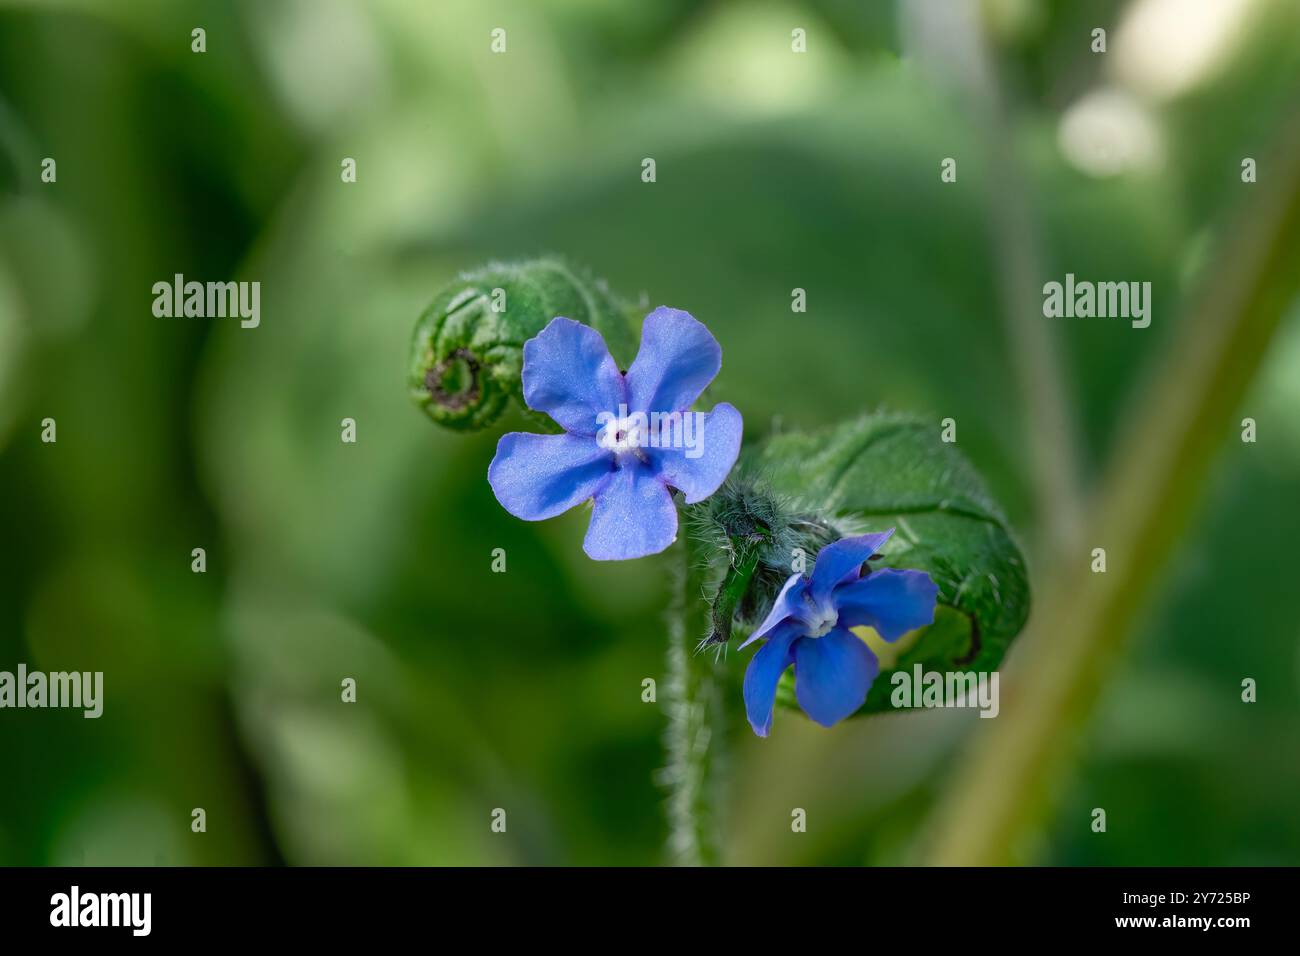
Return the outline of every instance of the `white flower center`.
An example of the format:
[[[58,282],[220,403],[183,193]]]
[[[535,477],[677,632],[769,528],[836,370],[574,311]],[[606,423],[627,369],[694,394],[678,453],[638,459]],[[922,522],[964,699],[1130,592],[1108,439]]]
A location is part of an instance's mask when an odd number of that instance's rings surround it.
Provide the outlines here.
[[[808,637],[818,638],[830,632],[838,622],[838,611],[829,605],[825,605],[820,608],[814,608],[809,621]]]
[[[603,425],[598,438],[599,445],[617,454],[633,453],[649,443],[648,427],[644,415],[634,414],[622,417],[610,415]]]

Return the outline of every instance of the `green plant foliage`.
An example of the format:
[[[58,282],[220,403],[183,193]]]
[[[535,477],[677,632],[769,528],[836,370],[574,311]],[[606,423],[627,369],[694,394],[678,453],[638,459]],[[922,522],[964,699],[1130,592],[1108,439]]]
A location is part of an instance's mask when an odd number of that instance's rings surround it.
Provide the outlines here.
[[[969,625],[956,634],[943,615],[900,656],[896,666],[908,669],[919,662],[925,670],[994,670],[1027,618],[1031,600],[1024,559],[998,508],[989,497],[980,478],[954,445],[941,440],[939,426],[881,412],[812,433],[783,433],[770,438],[748,466],[776,495],[785,496],[794,512],[825,516],[827,522],[866,530],[897,529],[883,551],[880,565],[925,570],[939,586],[939,604],[961,613]],[[868,713],[889,709],[889,669],[877,677],[864,708]]]
[[[600,330],[616,360],[625,368],[635,350],[629,313],[603,285],[557,259],[545,258],[514,263],[497,263],[463,274],[440,292],[418,320],[411,345],[408,382],[412,397],[439,425],[462,430],[478,430],[496,421],[512,399],[522,407],[523,344],[559,315]]]

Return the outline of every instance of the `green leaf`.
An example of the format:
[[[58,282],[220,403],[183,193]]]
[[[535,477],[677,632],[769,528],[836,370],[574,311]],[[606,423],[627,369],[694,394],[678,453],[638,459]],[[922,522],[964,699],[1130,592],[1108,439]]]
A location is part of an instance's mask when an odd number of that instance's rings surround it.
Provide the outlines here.
[[[522,385],[523,345],[559,315],[599,330],[621,368],[626,368],[636,350],[630,311],[602,284],[558,259],[545,258],[514,263],[493,264],[464,274],[440,292],[416,322],[408,368],[408,387],[414,401],[438,424],[458,430],[476,430],[492,424],[513,401],[523,407]]]
[[[910,641],[892,667],[884,666],[873,685],[862,712],[889,711],[890,674],[920,663],[925,671],[994,671],[1027,618],[1031,599],[1024,560],[999,509],[990,498],[979,476],[952,444],[941,441],[939,426],[892,414],[875,414],[813,433],[781,433],[767,440],[747,465],[775,494],[786,497],[796,509],[819,515],[836,526],[854,526],[863,531],[897,528],[876,565],[927,571],[938,586],[940,610],[935,623]],[[961,617],[941,611],[945,606]]]

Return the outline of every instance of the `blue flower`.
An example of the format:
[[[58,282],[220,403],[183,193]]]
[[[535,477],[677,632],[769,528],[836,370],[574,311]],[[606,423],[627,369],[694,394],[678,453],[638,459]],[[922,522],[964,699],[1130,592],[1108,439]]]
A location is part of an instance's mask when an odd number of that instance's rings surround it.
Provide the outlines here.
[[[629,370],[621,373],[597,330],[561,316],[524,344],[523,393],[528,407],[549,414],[565,431],[557,436],[510,432],[501,438],[487,477],[498,500],[510,513],[525,520],[546,520],[590,499],[595,501],[584,545],[585,552],[595,560],[625,560],[660,552],[676,539],[678,519],[670,488],[682,491],[686,504],[700,501],[712,494],[726,478],[739,452],[743,418],[732,405],[721,403],[707,414],[688,410],[721,368],[721,348],[706,327],[685,312],[660,306],[645,318],[639,353]]]
[[[895,641],[906,632],[933,622],[938,588],[924,571],[883,568],[861,574],[862,566],[894,532],[889,531],[841,539],[820,550],[810,579],[796,572],[786,581],[767,617],[741,647],[763,637],[767,640],[750,661],[744,680],[744,697],[748,718],[756,734],[765,737],[770,732],[779,677],[794,664],[796,697],[805,714],[827,728],[855,712],[863,704],[880,665],[871,650],[850,628],[870,625],[886,641]]]

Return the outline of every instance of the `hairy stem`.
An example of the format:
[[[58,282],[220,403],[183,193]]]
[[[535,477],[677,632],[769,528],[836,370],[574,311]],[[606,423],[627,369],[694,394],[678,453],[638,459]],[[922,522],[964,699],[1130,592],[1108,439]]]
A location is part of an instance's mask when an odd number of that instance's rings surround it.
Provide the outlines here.
[[[662,779],[668,790],[669,851],[673,862],[682,865],[717,865],[720,854],[718,808],[720,804],[724,736],[722,696],[714,653],[697,653],[697,647],[710,631],[711,619],[704,591],[708,576],[708,562],[701,543],[684,527],[671,553],[676,566],[674,601],[670,610],[666,709],[669,723],[665,735],[667,762]]]
[[[1043,601],[1022,641],[1018,675],[993,728],[981,728],[954,777],[936,817],[929,860],[936,864],[979,865],[1012,862],[1024,856],[1028,836],[1047,813],[1049,783],[1069,752],[1061,743],[1072,739],[1094,706],[1106,669],[1119,656],[1134,620],[1192,511],[1219,444],[1236,431],[1232,417],[1256,371],[1271,336],[1300,284],[1300,123],[1293,123],[1271,164],[1269,182],[1246,186],[1255,201],[1224,233],[1225,245],[1212,263],[1164,365],[1136,404],[1129,432],[1119,444],[1088,522],[1088,546],[1107,549],[1108,573],[1091,573],[1087,552],[1080,551],[1047,585]]]

